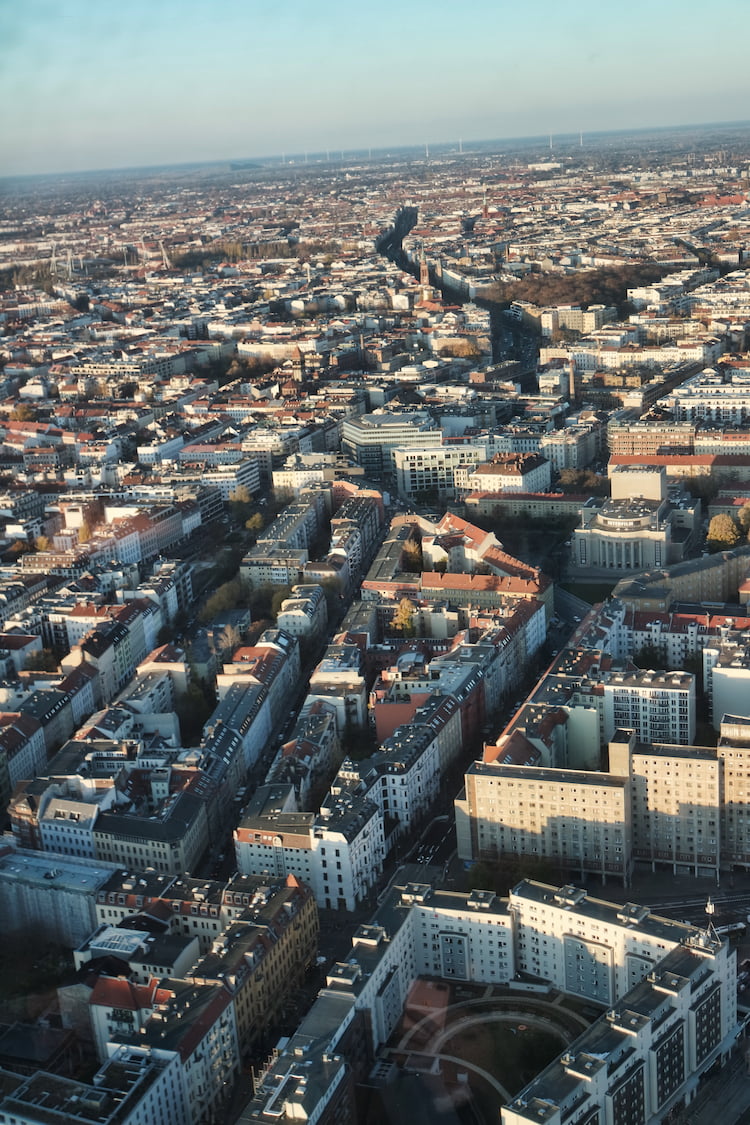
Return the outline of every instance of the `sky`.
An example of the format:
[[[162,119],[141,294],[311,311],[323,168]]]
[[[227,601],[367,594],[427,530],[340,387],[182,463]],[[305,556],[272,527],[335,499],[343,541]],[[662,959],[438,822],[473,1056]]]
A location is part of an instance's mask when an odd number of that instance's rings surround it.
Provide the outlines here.
[[[275,0],[0,0],[0,175],[59,172],[347,150],[484,139],[750,120],[750,82],[747,65],[750,12],[749,0],[630,0],[626,4],[605,0],[457,0],[345,0]]]

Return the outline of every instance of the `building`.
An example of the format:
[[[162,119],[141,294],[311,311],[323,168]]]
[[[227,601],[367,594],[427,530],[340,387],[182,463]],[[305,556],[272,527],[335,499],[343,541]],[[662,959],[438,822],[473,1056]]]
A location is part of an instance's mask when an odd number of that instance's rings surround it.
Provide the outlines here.
[[[442,445],[442,432],[438,424],[427,411],[413,411],[401,413],[374,413],[345,418],[341,425],[341,450],[364,469],[366,475],[376,481],[393,472],[393,453],[394,449],[438,447]]]
[[[394,888],[378,907],[377,921],[357,928],[349,958],[329,970],[325,988],[286,1046],[270,1060],[240,1121],[245,1125],[273,1118],[279,1121],[314,1120],[323,1125],[352,1118],[355,1085],[369,1075],[380,1050],[396,1027],[415,981],[422,974],[458,982],[509,983],[520,973],[591,1002],[607,1006],[608,1011],[581,1037],[601,1044],[610,1066],[598,1066],[596,1050],[581,1054],[578,1070],[567,1052],[537,1078],[542,1093],[532,1102],[519,1095],[508,1109],[523,1115],[510,1121],[535,1120],[562,1120],[556,1099],[565,1095],[566,1120],[600,1122],[599,1104],[590,1094],[589,1062],[593,1075],[617,1073],[619,1081],[634,1079],[626,1094],[617,1096],[617,1083],[610,1082],[624,1125],[643,1118],[628,1116],[642,1086],[642,1057],[654,1052],[654,1083],[645,1095],[668,1110],[680,1097],[693,1098],[700,1074],[715,1061],[724,1063],[738,1033],[735,954],[712,933],[655,916],[637,904],[618,905],[588,896],[585,890],[569,885],[554,887],[524,879],[502,900],[486,890],[463,895],[413,883]],[[546,1076],[567,1065],[571,1072],[564,1083],[541,1085]],[[623,1029],[614,1049],[604,1037],[612,1022]],[[589,1116],[574,1111],[585,1103]],[[666,1018],[668,1035],[658,1034]]]
[[[612,497],[605,500],[590,498],[580,509],[581,525],[572,534],[571,561],[575,567],[583,569],[602,569],[620,571],[643,570],[682,561],[695,541],[700,527],[700,502],[681,492],[667,490],[665,470],[620,467],[610,475]]]
[[[481,465],[467,474],[464,488],[470,492],[501,493],[535,493],[547,491],[551,482],[551,462],[537,453],[520,453],[518,454],[496,454],[492,460]]]

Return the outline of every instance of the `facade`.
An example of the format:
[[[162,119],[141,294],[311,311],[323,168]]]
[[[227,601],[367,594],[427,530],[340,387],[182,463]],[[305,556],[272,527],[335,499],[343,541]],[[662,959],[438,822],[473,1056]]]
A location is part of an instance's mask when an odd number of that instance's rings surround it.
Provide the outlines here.
[[[114,865],[85,859],[42,853],[8,845],[0,850],[0,910],[9,930],[32,930],[62,944],[74,947],[83,942],[97,925],[95,895],[112,877],[117,869]]]
[[[492,461],[480,465],[466,476],[465,488],[469,491],[492,493],[534,493],[547,491],[551,482],[551,462],[537,453],[496,454]]]
[[[317,638],[322,634],[327,623],[327,608],[325,596],[321,587],[316,584],[299,585],[292,586],[292,596],[282,602],[276,623],[278,627],[293,636],[300,638]]]
[[[631,794],[627,779],[593,772],[481,763],[475,762],[465,774],[465,789],[455,802],[459,856],[466,861],[492,860],[511,854],[551,860],[571,872],[621,879],[627,886],[632,873]]]
[[[383,475],[393,472],[393,453],[395,449],[414,448],[423,449],[442,445],[442,431],[427,411],[414,411],[401,414],[385,413],[375,413],[345,418],[341,430],[341,450],[363,468],[367,476],[374,480],[380,480]]]
[[[474,763],[465,774],[465,787],[455,803],[459,856],[466,861],[492,860],[507,854],[529,854],[576,873],[621,878],[626,886],[636,865],[670,869],[673,873],[718,878],[720,872],[750,866],[750,720],[729,716],[721,725],[717,748],[639,742],[632,730],[617,730],[608,746],[608,772],[580,771],[495,760]],[[528,741],[520,740],[537,763],[541,756]]]
[[[6,1125],[48,1125],[52,1121],[75,1125],[145,1125],[158,1121],[165,1125],[198,1125],[186,1099],[178,1061],[158,1051],[138,1046],[118,1047],[88,1083],[39,1070],[25,1078],[3,1071],[3,1089],[0,1098],[0,1121]]]
[[[293,804],[292,786],[261,786],[245,810],[239,825],[234,832],[235,851],[238,871],[244,874],[269,875],[277,878],[292,874],[306,882],[313,890],[320,908],[355,910],[365,901],[381,874],[385,857],[383,815],[378,805],[361,793],[357,794],[342,786],[334,787],[321,806],[319,813],[290,811]]]
[[[399,496],[410,501],[418,500],[429,497],[435,500],[449,500],[455,497],[454,473],[457,468],[462,467],[468,472],[484,461],[486,456],[486,446],[447,445],[419,448],[396,448],[391,451],[396,477],[396,489]]]

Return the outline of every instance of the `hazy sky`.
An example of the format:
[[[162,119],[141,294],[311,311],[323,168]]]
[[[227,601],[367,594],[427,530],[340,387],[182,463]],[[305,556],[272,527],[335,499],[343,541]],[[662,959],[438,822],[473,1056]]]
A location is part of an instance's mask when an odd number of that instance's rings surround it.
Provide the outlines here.
[[[330,0],[321,6],[307,0],[49,0],[0,0],[0,174],[61,171],[447,141],[750,119],[750,95],[747,61],[750,0],[629,0],[536,0],[534,4],[510,0],[379,0]]]

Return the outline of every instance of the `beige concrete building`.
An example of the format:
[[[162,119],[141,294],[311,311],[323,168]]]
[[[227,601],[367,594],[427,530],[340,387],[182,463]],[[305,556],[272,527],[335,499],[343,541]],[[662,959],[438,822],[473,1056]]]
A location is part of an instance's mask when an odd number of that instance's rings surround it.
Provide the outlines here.
[[[526,855],[549,860],[583,877],[590,874],[621,879],[626,886],[631,877],[631,789],[627,778],[604,773],[475,762],[465,774],[465,790],[455,803],[459,857],[468,860],[492,860],[507,855]]]
[[[507,855],[533,855],[575,873],[621,877],[626,885],[636,864],[648,864],[652,870],[667,867],[674,873],[716,878],[721,871],[750,867],[750,719],[729,716],[722,724],[717,748],[638,742],[634,731],[619,729],[609,743],[609,772],[584,771],[486,761],[474,763],[465,775],[465,788],[455,803],[459,857],[467,861],[492,860]],[[497,747],[488,747],[485,754],[496,752]]]

